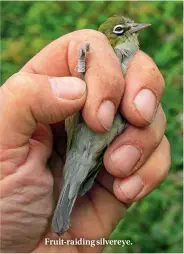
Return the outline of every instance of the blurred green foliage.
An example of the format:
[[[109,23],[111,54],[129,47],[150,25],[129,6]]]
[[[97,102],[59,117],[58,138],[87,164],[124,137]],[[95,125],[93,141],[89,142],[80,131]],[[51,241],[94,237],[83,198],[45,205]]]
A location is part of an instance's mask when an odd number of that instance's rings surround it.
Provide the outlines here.
[[[171,171],[167,179],[164,183],[145,199],[132,206],[126,216],[120,223],[111,236],[111,239],[130,239],[134,245],[124,247],[116,246],[106,247],[105,252],[127,252],[131,253],[140,252],[162,252],[167,253],[182,252],[182,140],[182,54],[183,50],[182,39],[182,22],[183,6],[182,2],[168,1],[143,2],[139,1],[96,1],[98,2],[83,1],[41,2],[37,1],[33,2],[8,2],[1,2],[1,84],[11,75],[16,72],[33,56],[43,47],[53,40],[60,36],[75,30],[86,28],[97,29],[100,24],[108,17],[115,14],[122,14],[130,17],[138,22],[151,23],[151,27],[140,34],[141,48],[152,57],[157,64],[165,79],[166,87],[162,101],[167,119],[167,128],[166,133],[171,144],[172,158],[172,164]]]

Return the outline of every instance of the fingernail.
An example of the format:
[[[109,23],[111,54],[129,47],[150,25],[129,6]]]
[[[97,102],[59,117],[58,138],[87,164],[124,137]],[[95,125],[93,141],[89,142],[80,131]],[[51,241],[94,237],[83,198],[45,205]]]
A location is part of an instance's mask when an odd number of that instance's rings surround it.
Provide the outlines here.
[[[141,177],[138,175],[134,175],[130,177],[121,181],[119,185],[120,189],[125,197],[128,199],[132,200],[133,199],[140,193],[144,186],[144,184]]]
[[[111,155],[111,160],[115,167],[121,172],[122,172],[123,176],[125,176],[129,174],[140,159],[141,157],[141,151],[137,148],[131,145],[123,145],[115,150]]]
[[[49,78],[49,81],[51,85],[51,87],[55,95],[60,98],[72,100],[81,98],[83,94],[84,94],[86,89],[86,85],[84,81],[81,80],[74,77],[64,77],[58,78],[60,77],[55,77],[53,78]]]
[[[142,89],[137,95],[134,100],[134,103],[137,109],[140,113],[142,117],[142,118],[149,122],[151,122],[153,119],[154,118],[156,109],[157,103],[156,97],[152,91],[148,89]]]
[[[108,101],[105,101],[101,104],[99,109],[98,112],[98,118],[100,122],[104,129],[109,130],[111,129],[115,114],[115,107],[114,103],[110,102],[112,101],[106,100]]]

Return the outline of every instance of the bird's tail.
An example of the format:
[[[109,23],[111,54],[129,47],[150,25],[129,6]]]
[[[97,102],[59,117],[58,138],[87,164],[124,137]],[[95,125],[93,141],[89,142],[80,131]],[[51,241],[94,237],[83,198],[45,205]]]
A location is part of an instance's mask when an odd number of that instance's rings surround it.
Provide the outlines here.
[[[59,200],[56,207],[52,221],[52,230],[60,235],[67,231],[70,226],[70,217],[75,201],[77,197],[77,194],[71,198],[69,198],[70,185],[67,183],[65,183],[65,186],[64,186],[59,198]]]

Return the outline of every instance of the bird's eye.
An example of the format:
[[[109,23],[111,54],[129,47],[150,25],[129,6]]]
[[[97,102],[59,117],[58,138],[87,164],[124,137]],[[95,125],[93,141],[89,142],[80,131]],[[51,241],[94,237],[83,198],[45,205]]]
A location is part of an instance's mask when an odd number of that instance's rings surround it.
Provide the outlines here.
[[[118,35],[122,35],[124,32],[125,31],[123,26],[121,25],[116,25],[113,30],[113,33]]]

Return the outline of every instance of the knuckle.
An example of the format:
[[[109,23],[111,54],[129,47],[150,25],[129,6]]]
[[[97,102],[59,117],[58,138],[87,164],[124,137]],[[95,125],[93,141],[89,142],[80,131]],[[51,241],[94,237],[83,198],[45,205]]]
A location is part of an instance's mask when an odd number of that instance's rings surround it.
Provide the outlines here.
[[[168,163],[164,166],[166,167],[163,167],[162,171],[162,175],[161,180],[164,181],[167,176],[168,176],[170,168],[171,168],[171,163]]]
[[[80,40],[84,41],[85,40],[89,40],[89,38],[91,38],[90,41],[91,39],[94,40],[98,40],[100,43],[104,41],[108,42],[109,45],[109,43],[107,37],[101,32],[96,30],[90,29],[80,29],[82,30],[75,31],[71,33],[72,37],[73,35],[75,39],[75,42],[78,42],[80,37]]]
[[[124,79],[121,72],[111,70],[108,72],[105,70],[104,69],[104,74],[97,72],[97,74],[96,74],[98,78],[100,86],[98,89],[100,92],[100,96],[102,96],[104,100],[111,100],[115,103],[116,107],[118,107],[123,94],[124,88]],[[108,76],[108,81],[107,79]]]
[[[163,138],[165,132],[166,124],[166,116],[163,110],[161,105],[159,105],[154,121],[147,127],[148,132],[148,136],[151,140],[153,148],[157,148],[160,144]]]
[[[96,37],[96,38],[100,38],[98,39],[106,41],[108,42],[108,40],[106,36],[101,32],[99,31],[93,30],[91,31],[95,31]]]
[[[11,76],[4,85],[5,85],[5,88],[14,95],[17,95],[23,97],[29,92],[29,95],[33,88],[34,86],[32,84],[32,78],[28,75],[26,73],[20,72],[21,73],[17,73]]]
[[[164,136],[162,142],[162,144],[164,148],[164,153],[163,157],[164,156],[162,168],[161,173],[161,180],[163,181],[167,176],[171,167],[171,157],[170,144],[167,138],[165,137],[167,136]]]
[[[159,80],[160,86],[162,89],[163,91],[165,88],[165,81],[163,77],[163,76],[160,71],[157,72],[159,72],[158,76],[159,74]]]
[[[154,126],[150,125],[148,128],[148,138],[152,139],[151,140],[150,144],[151,143],[152,144],[151,147],[155,149],[156,148],[158,147],[160,143],[163,136],[163,135],[161,131],[156,129]]]
[[[147,76],[147,80],[151,82],[151,81],[155,83],[156,87],[157,85],[159,90],[161,93],[164,89],[165,85],[164,79],[162,75],[156,65],[153,63],[151,66],[147,67],[148,66],[143,67],[144,71],[143,69],[144,72]]]
[[[163,141],[165,144],[165,149],[167,154],[169,158],[169,160],[167,160],[168,164],[168,166],[167,164],[168,170],[171,166],[171,148],[170,143],[166,136],[164,134]]]
[[[8,79],[7,84],[12,87],[16,87],[16,88],[20,86],[23,86],[27,83],[28,79],[26,74],[24,73],[19,72],[21,73],[16,73],[14,74]]]
[[[150,78],[155,84],[158,88],[156,89],[158,94],[158,91],[161,95],[165,87],[165,82],[163,77],[161,73],[155,63],[153,61],[152,66],[148,67],[148,68],[147,72],[149,76],[149,80]]]
[[[151,84],[154,86],[152,87],[156,94],[158,93],[158,95],[162,94],[163,91],[165,87],[165,82],[163,77],[157,66],[152,58],[148,55],[143,52],[144,51],[139,50],[136,54],[132,61],[131,60],[131,65],[133,65],[134,70],[135,68],[139,70],[141,72],[139,73],[144,73],[145,78],[144,79],[146,84]],[[136,64],[141,62],[143,64],[140,66],[137,65],[139,64]],[[145,85],[148,86],[150,85]]]
[[[88,35],[86,36],[91,36],[91,38],[95,38],[101,41],[101,40],[108,41],[107,37],[101,32],[96,30],[90,29],[85,29],[82,31]]]
[[[108,90],[108,93],[117,95],[122,96],[123,90],[124,88],[123,83],[124,85],[124,80],[122,76],[117,72],[116,75],[112,73],[112,75],[109,75],[108,84],[108,86],[106,84],[105,87],[106,88],[108,87],[107,92]]]
[[[166,114],[165,113],[161,107],[161,112],[162,118],[164,129],[165,130],[167,122]]]
[[[166,124],[167,120],[166,117],[165,112],[164,112],[161,104],[159,104],[156,114],[155,119],[154,118],[155,123],[152,124],[157,130],[159,125],[162,127],[158,129],[162,130],[161,133],[165,132]]]

